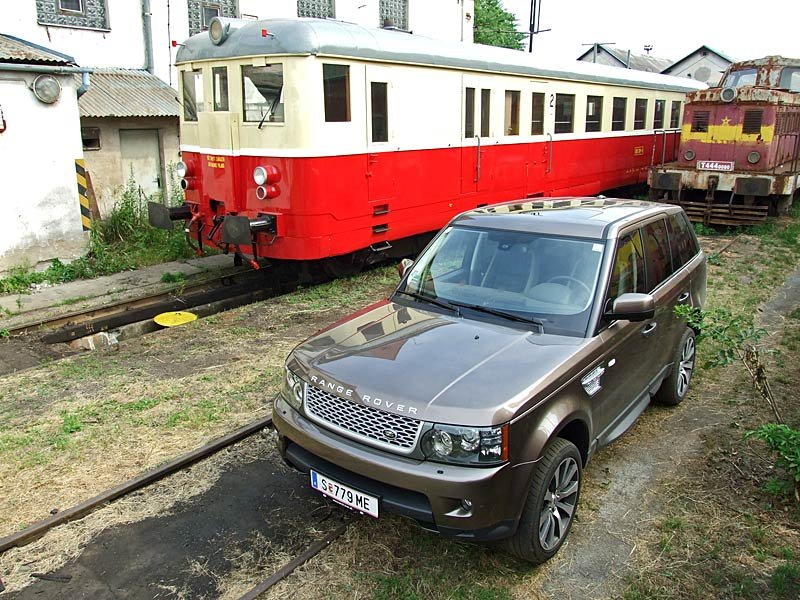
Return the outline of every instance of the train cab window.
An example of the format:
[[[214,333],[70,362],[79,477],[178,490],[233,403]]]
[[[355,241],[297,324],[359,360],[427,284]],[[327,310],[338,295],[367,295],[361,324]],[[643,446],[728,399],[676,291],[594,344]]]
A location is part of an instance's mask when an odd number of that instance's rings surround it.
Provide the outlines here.
[[[620,131],[625,129],[627,98],[621,97],[613,97],[612,116],[612,131]]]
[[[666,100],[657,100],[655,102],[654,116],[653,129],[662,129],[664,126],[664,121]]]
[[[350,102],[349,65],[323,64],[323,82],[325,117],[325,122],[347,122],[351,121],[350,112]]]
[[[603,96],[587,96],[586,115],[586,121],[585,132],[598,132],[602,130],[602,118]]]
[[[371,136],[372,142],[388,142],[388,84],[384,82],[371,82],[371,121],[372,127]]]
[[[556,94],[555,105],[555,122],[554,133],[572,133],[574,129],[574,118],[575,98],[575,94]]]
[[[753,68],[729,72],[721,85],[723,87],[730,87],[737,88],[745,86],[752,86],[756,84],[757,73],[757,69]]]
[[[491,98],[491,90],[487,89],[481,89],[481,96],[480,119],[480,133],[481,137],[490,137],[490,116],[491,112],[490,108]]]
[[[681,107],[682,101],[676,100],[671,102],[670,124],[670,128],[674,129],[679,127],[680,119]]]
[[[198,121],[198,113],[204,110],[202,71],[198,70],[184,71],[182,73],[183,101],[184,115],[184,121]]]
[[[257,122],[261,125],[265,122],[284,122],[283,85],[283,64],[273,64],[264,66],[242,66],[243,96],[243,103],[244,121],[249,122]]]
[[[512,136],[519,135],[520,103],[520,91],[507,91],[505,93],[505,118],[504,127],[505,135]]]
[[[646,123],[647,106],[648,102],[647,99],[638,98],[635,100],[634,115],[634,129],[645,129]]]
[[[213,96],[213,103],[214,111],[229,111],[228,82],[227,67],[214,67],[212,70]]]
[[[779,86],[782,89],[787,89],[792,92],[800,92],[800,68],[791,68],[787,67],[782,70]]]
[[[533,92],[532,95],[532,106],[531,129],[531,135],[540,135],[544,133],[544,115],[545,93]]]
[[[473,138],[475,135],[475,89],[468,86],[465,90],[465,110],[464,133],[464,138]]]

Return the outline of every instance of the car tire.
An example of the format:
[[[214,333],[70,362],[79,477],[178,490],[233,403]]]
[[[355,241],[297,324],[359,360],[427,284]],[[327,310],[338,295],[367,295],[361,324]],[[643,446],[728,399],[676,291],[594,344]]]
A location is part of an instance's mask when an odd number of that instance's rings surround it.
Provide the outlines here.
[[[691,328],[686,327],[674,352],[672,366],[668,375],[663,381],[654,397],[656,401],[662,404],[675,406],[681,403],[687,395],[694,369],[696,356],[695,333]]]
[[[503,548],[508,552],[522,559],[535,564],[543,563],[552,557],[562,545],[572,525],[579,497],[582,478],[582,458],[576,446],[567,440],[555,437],[548,445],[536,465],[532,481],[517,529],[513,536],[503,541]]]

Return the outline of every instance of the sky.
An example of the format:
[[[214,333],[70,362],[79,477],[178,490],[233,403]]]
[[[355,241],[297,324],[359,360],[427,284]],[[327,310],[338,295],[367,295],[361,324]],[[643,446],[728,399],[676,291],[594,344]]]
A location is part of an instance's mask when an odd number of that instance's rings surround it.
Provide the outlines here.
[[[653,45],[652,56],[678,60],[704,44],[735,60],[744,60],[774,54],[800,59],[800,0],[670,0],[659,2],[648,0],[540,0],[541,10],[540,28],[552,30],[534,36],[534,53],[556,53],[562,57],[576,58],[594,42],[615,42],[613,47],[643,54],[645,44]],[[501,0],[505,8],[517,16],[520,31],[529,29],[531,0]]]

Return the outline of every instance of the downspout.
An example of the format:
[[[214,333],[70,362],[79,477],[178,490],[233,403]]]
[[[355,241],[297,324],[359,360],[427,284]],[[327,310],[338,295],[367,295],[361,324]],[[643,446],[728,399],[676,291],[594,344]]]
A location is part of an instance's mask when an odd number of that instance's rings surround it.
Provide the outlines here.
[[[153,51],[152,32],[150,0],[142,0],[143,27],[145,52],[145,60],[144,69],[148,71],[150,74],[154,74],[154,62]]]
[[[88,70],[82,70],[81,73],[81,85],[76,89],[77,97],[79,98],[88,91],[90,85],[89,72]]]

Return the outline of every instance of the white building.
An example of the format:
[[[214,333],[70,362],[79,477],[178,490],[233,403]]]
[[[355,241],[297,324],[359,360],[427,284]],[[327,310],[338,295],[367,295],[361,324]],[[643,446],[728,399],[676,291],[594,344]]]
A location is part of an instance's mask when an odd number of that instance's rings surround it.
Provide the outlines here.
[[[724,72],[733,62],[731,58],[704,45],[695,50],[663,70],[662,73],[680,77],[688,77],[707,84],[713,87],[719,83]]]

